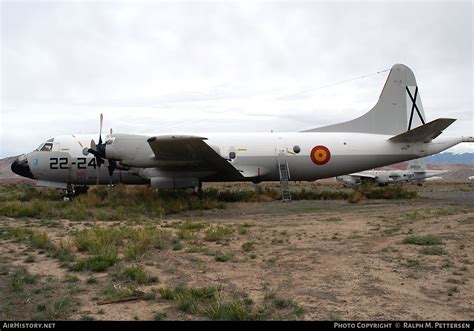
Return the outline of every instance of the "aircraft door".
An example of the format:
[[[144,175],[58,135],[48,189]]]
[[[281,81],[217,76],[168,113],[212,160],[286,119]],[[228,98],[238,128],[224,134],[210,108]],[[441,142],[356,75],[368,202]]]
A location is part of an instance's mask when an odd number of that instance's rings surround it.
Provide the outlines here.
[[[290,170],[288,164],[288,150],[286,144],[286,140],[283,136],[279,136],[278,135],[275,149],[276,157],[277,175],[280,179],[282,169],[286,174],[287,172],[288,180],[290,176]]]
[[[286,141],[284,138],[284,137],[279,136],[277,139],[276,150],[276,154],[277,156],[281,155],[282,157],[285,155],[286,155],[287,148],[286,147]]]

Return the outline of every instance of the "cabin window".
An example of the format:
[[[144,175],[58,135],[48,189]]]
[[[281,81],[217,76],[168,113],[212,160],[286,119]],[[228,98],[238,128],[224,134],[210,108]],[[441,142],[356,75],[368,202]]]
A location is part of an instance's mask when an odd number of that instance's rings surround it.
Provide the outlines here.
[[[301,149],[300,146],[296,145],[293,147],[293,152],[297,154],[300,153]]]
[[[40,150],[41,151],[51,151],[52,149],[53,144],[51,143],[45,143]]]
[[[230,160],[231,159],[235,159],[236,157],[236,153],[234,152],[230,152],[229,155]]]

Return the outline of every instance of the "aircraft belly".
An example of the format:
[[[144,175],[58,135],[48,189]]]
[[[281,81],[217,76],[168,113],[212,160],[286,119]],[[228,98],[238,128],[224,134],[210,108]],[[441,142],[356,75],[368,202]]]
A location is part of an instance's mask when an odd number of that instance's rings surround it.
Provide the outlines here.
[[[319,179],[333,177],[370,169],[389,164],[401,162],[414,158],[412,155],[398,155],[333,155],[328,163],[321,165],[317,165],[311,161],[310,157],[306,155],[287,157],[288,167],[289,168],[290,180],[301,181],[313,181]],[[262,169],[260,176],[260,180],[265,181],[279,181],[279,176],[278,165],[276,156],[254,156],[256,157],[239,158],[233,165],[238,169],[243,167],[253,165]]]
[[[289,162],[290,180],[313,180],[338,176],[343,175],[378,167],[383,165],[401,162],[413,158],[412,156],[408,155],[333,155],[329,162],[323,165],[316,165],[307,157],[290,158]]]

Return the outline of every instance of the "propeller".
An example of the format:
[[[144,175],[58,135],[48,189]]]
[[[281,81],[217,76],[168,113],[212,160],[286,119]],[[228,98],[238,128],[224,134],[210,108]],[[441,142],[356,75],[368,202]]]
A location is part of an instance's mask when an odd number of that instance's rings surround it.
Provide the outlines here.
[[[86,157],[89,153],[95,156],[97,173],[97,186],[100,182],[100,169],[101,165],[105,163],[106,159],[108,162],[107,166],[109,174],[109,182],[112,186],[112,179],[113,173],[116,168],[116,160],[107,160],[105,153],[105,143],[103,143],[101,133],[102,135],[103,119],[103,115],[101,112],[100,117],[99,140],[97,145],[93,139],[92,139],[90,144],[90,148],[84,148],[83,153]]]

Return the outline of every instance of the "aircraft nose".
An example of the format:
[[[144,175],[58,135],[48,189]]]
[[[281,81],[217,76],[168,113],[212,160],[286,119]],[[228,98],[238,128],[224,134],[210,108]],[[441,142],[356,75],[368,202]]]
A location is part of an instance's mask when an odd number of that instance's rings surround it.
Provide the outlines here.
[[[34,177],[31,171],[26,158],[22,159],[18,158],[12,163],[11,168],[11,170],[16,174],[25,177],[34,179]]]

